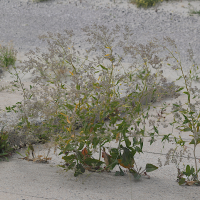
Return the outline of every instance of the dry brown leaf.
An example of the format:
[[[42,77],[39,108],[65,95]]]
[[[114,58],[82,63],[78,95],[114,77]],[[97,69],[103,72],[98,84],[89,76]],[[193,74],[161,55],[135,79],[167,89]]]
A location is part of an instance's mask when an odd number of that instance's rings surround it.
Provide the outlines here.
[[[118,142],[120,137],[120,133],[119,132],[116,136],[116,144]]]
[[[188,181],[187,180],[186,185],[190,186],[194,184],[196,182],[194,181]]]
[[[102,153],[102,157],[103,157],[106,165],[107,167],[110,163],[110,160],[111,156],[104,151]]]

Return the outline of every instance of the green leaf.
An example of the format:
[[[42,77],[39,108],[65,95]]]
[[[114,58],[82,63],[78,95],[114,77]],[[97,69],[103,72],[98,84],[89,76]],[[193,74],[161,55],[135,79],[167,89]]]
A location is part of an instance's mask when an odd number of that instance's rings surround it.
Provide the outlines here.
[[[73,110],[74,108],[74,106],[70,104],[67,104],[65,105],[68,109]]]
[[[190,113],[189,111],[189,115],[192,115],[196,112],[191,111]]]
[[[183,129],[182,130],[182,131],[186,132],[189,131],[193,131],[188,127]]]
[[[182,87],[177,90],[174,92],[178,92],[184,89],[184,87]]]
[[[119,157],[119,152],[118,148],[113,148],[110,150],[110,154],[113,159],[117,159],[118,155]]]
[[[185,183],[185,178],[181,178],[181,180],[180,178],[178,182],[179,184],[180,185],[181,185]]]
[[[76,89],[79,90],[80,90],[80,85],[76,85]]]
[[[131,151],[127,148],[126,147],[122,147],[124,151],[122,157],[122,162],[125,166],[132,165],[134,160],[134,154],[137,152],[135,150]]]
[[[138,172],[134,169],[129,169],[129,172],[133,174],[137,173]]]
[[[97,101],[98,99],[96,97],[92,96],[93,99]]]
[[[18,152],[15,152],[18,154],[23,157],[26,157],[24,156]]]
[[[180,77],[176,79],[177,81],[181,79],[182,77],[181,75]]]
[[[143,147],[143,142],[141,137],[140,139],[140,147],[141,151]]]
[[[134,178],[137,180],[138,180],[142,177],[141,176],[137,171],[133,169],[129,169],[129,171],[132,175],[133,173]]]
[[[157,134],[158,134],[158,130],[154,125],[154,129]]]
[[[195,171],[193,165],[190,170],[190,174],[192,175]]]
[[[191,122],[190,121],[187,117],[187,116],[183,114],[183,115],[185,119],[183,123],[184,124]]]
[[[189,144],[195,144],[195,140],[193,138]]]
[[[169,142],[169,137],[171,134],[171,133],[167,135],[165,135],[163,136],[162,141],[162,143],[165,139],[166,140]]]
[[[99,166],[105,162],[100,161],[100,160],[88,157],[88,158],[85,159],[84,162],[86,165],[91,166]]]
[[[151,172],[157,169],[158,169],[158,167],[152,164],[146,164],[146,172]]]
[[[188,92],[182,92],[185,93],[188,97],[188,101],[190,101],[190,93]]]
[[[140,147],[136,146],[135,149],[136,152],[141,153],[142,151],[142,149]]]
[[[139,173],[135,173],[134,176],[135,179],[138,180],[142,177],[141,176]]]
[[[120,171],[116,171],[115,174],[115,176],[124,176],[125,175],[122,169],[119,167]]]
[[[74,160],[76,159],[76,155],[74,154],[67,156],[63,156],[62,159],[64,159],[66,163],[69,163],[70,161],[70,163]]]
[[[108,70],[108,69],[102,65],[101,64],[96,67],[100,66],[102,69],[109,71]]]
[[[124,138],[126,145],[126,147],[129,147],[131,144],[130,140],[128,138]]]
[[[73,151],[74,149],[73,144],[72,146],[69,142],[65,147],[63,151],[65,152],[68,151]],[[67,140],[66,142],[68,142]]]
[[[200,143],[200,139],[199,137],[196,141],[198,145]]]
[[[83,174],[85,171],[84,166],[83,168],[82,164],[77,164],[76,167],[74,175],[76,178],[79,174]]]
[[[177,104],[173,104],[173,106],[179,107],[181,106]]]
[[[78,150],[84,149],[83,148],[85,143],[84,142],[80,142],[80,144]]]
[[[186,171],[187,175],[190,175],[190,166],[188,164],[186,167]]]

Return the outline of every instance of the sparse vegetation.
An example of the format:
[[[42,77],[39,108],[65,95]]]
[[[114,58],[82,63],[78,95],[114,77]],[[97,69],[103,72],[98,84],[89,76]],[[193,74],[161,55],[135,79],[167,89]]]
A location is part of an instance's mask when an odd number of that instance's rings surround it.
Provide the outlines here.
[[[162,0],[130,0],[130,3],[138,5],[136,6],[139,7],[148,8],[154,6],[158,3],[164,1]]]
[[[6,160],[8,156],[10,156],[13,150],[10,146],[8,142],[8,133],[3,130],[3,127],[0,132],[0,158],[6,158]]]
[[[24,61],[22,65],[16,68],[15,63],[14,51],[4,51],[1,61],[7,69],[10,64],[15,73],[16,80],[12,83],[13,88],[21,88],[24,99],[11,107],[6,107],[7,112],[17,112],[20,119],[19,123],[14,125],[16,135],[23,138],[29,146],[23,159],[47,163],[48,157],[35,156],[31,141],[44,142],[52,138],[61,151],[60,153],[65,163],[60,166],[67,170],[74,170],[74,176],[78,176],[87,170],[95,172],[110,171],[119,168],[115,175],[124,175],[123,169],[127,169],[137,180],[143,175],[150,176],[146,174],[159,168],[147,162],[143,171],[137,165],[136,154],[143,153],[144,138],[149,137],[150,145],[154,143],[155,139],[159,134],[160,119],[172,114],[174,121],[167,123],[175,127],[179,131],[179,137],[169,133],[164,135],[162,141],[169,140],[169,136],[173,136],[176,145],[186,148],[186,142],[182,136],[182,132],[189,132],[191,139],[188,145],[193,146],[193,153],[195,160],[194,166],[187,165],[185,170],[181,171],[178,167],[178,184],[199,185],[198,174],[200,170],[197,165],[196,147],[200,143],[199,132],[199,111],[198,107],[199,89],[192,86],[193,81],[199,81],[199,68],[194,62],[186,75],[180,61],[172,51],[164,45],[157,44],[157,40],[151,41],[145,45],[137,45],[126,39],[132,34],[127,26],[123,31],[117,25],[112,31],[104,26],[95,26],[93,31],[89,26],[83,29],[89,37],[87,41],[91,44],[96,44],[87,51],[87,56],[81,57],[79,52],[75,51],[72,43],[73,31],[65,31],[65,34],[57,34],[49,33],[38,38],[47,41],[49,48],[47,53],[41,53],[39,49],[35,52],[31,51],[27,54],[30,60]],[[151,108],[155,108],[154,103],[169,98],[177,98],[182,91],[187,97],[187,102],[181,102],[173,103],[171,113],[165,112],[168,107],[165,103],[159,106],[161,112],[156,116],[150,115]],[[179,80],[183,79],[184,87],[176,84],[176,80],[169,83],[163,73],[163,66],[166,61],[170,67],[170,59],[174,59],[178,64],[171,69],[181,72]],[[8,144],[9,138],[3,131],[0,136],[0,156],[7,156],[10,149]],[[19,75],[19,69],[24,73],[32,71],[35,75],[29,88],[25,87]],[[128,68],[122,65],[122,58],[130,56],[133,61]],[[102,51],[102,57],[98,56],[94,60],[90,60],[89,56],[92,51]],[[137,1],[138,5],[147,7],[154,5],[154,1],[141,2]],[[124,32],[124,41],[115,42],[118,33]],[[177,48],[174,41],[167,37],[163,39],[175,48]],[[122,48],[124,55],[114,54],[116,48]],[[159,52],[167,50],[165,58],[160,58]],[[193,51],[189,49],[189,58],[193,62]]]
[[[0,69],[7,68],[10,66],[15,64],[16,58],[16,52],[13,48],[12,44],[11,44],[7,46],[1,46],[0,44]]]
[[[200,142],[200,135],[199,128],[200,124],[199,119],[200,116],[199,109],[200,100],[199,102],[200,95],[199,97],[200,92],[197,86],[193,86],[195,82],[199,82],[199,73],[200,73],[198,65],[194,62],[194,54],[191,48],[188,51],[188,57],[192,64],[192,65],[185,73],[182,65],[180,59],[179,61],[180,56],[178,52],[177,53],[177,48],[175,42],[169,38],[167,38],[166,42],[170,44],[176,51],[172,51],[165,47],[164,47],[169,53],[171,58],[176,61],[177,65],[176,65],[171,68],[178,73],[180,71],[179,76],[176,81],[183,80],[184,86],[180,87],[176,92],[182,92],[187,98],[187,102],[180,101],[173,104],[171,112],[174,115],[173,122],[169,123],[179,131],[179,137],[174,136],[174,140],[177,145],[183,148],[191,148],[193,153],[195,163],[194,164],[194,168],[187,165],[186,167],[186,171],[180,172],[180,169],[178,169],[179,173],[178,176],[178,180],[179,184],[184,184],[184,183],[192,185],[192,184],[199,184],[199,179],[198,175],[200,168],[198,170],[198,159],[196,155],[196,150],[197,146]],[[187,132],[191,139],[189,142],[183,138]],[[163,139],[167,139],[170,135],[165,135]],[[183,178],[182,174],[187,176],[187,178]],[[191,174],[192,178],[193,176],[192,180],[188,178]],[[193,146],[193,148],[190,147]],[[184,136],[183,135],[184,132]]]

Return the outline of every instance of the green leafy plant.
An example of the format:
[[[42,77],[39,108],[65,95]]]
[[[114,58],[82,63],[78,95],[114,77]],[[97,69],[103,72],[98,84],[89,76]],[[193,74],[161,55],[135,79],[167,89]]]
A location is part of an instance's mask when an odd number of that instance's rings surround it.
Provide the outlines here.
[[[189,60],[192,62],[192,66],[185,72],[180,60],[180,56],[177,51],[177,47],[174,42],[175,41],[166,36],[165,41],[173,47],[176,51],[172,51],[165,46],[164,48],[169,53],[169,57],[175,60],[177,64],[173,65],[172,69],[176,71],[179,77],[175,80],[178,81],[183,80],[184,85],[179,88],[176,92],[180,92],[187,97],[185,102],[180,101],[173,104],[171,113],[173,114],[173,122],[169,124],[176,128],[175,129],[179,131],[179,136],[173,136],[177,147],[179,146],[183,148],[192,148],[195,163],[194,164],[194,168],[187,165],[186,170],[181,173],[187,176],[187,177],[192,176],[194,180],[198,182],[198,176],[199,170],[197,164],[198,159],[196,155],[196,150],[197,146],[200,142],[200,133],[199,128],[200,124],[199,120],[200,116],[199,111],[199,90],[196,86],[192,87],[194,82],[199,82],[199,68],[193,59],[194,55],[192,49],[188,49]],[[188,136],[191,138],[189,144],[187,143],[187,139],[182,137],[189,133]],[[179,180],[179,184],[183,184],[185,179],[181,177]],[[166,135],[163,138],[164,141],[170,135]],[[168,63],[168,67],[172,65]],[[180,172],[178,176],[180,176]],[[186,184],[188,183],[186,180]],[[193,146],[193,148],[190,147]]]
[[[188,2],[189,7],[189,11],[190,15],[196,14],[200,15],[200,10],[198,11],[189,3]]]
[[[154,6],[159,2],[162,2],[162,0],[130,0],[130,3],[136,4],[138,6],[136,7],[141,7],[146,8]]]
[[[133,175],[136,180],[139,180],[140,179],[142,174],[144,174],[146,177],[147,175],[149,179],[150,177],[150,176],[146,174],[149,172],[151,172],[159,168],[154,165],[150,164],[146,164],[146,165],[145,169],[141,171],[142,168],[136,169],[138,170],[132,169],[129,170]]]
[[[118,166],[120,170],[116,175],[123,175],[123,168],[125,168],[137,178],[146,173],[158,168],[151,164],[147,164],[145,170],[137,169],[135,158],[135,154],[139,154],[143,152],[143,137],[151,136],[150,144],[154,143],[154,138],[159,133],[156,124],[151,122],[150,131],[147,131],[146,124],[149,119],[149,111],[153,103],[178,94],[176,91],[179,87],[172,83],[166,83],[166,79],[163,75],[162,67],[161,63],[164,58],[158,58],[159,47],[150,42],[146,45],[137,45],[127,40],[132,34],[126,26],[124,37],[125,42],[121,41],[116,45],[113,40],[119,32],[120,27],[116,26],[111,33],[109,29],[104,26],[98,26],[94,25],[94,29],[98,30],[97,32],[88,27],[83,29],[89,37],[92,32],[92,37],[88,38],[88,42],[96,44],[87,51],[85,58],[80,57],[80,53],[76,52],[71,41],[73,35],[73,31],[66,31],[66,35],[48,33],[48,35],[39,36],[41,40],[46,40],[49,46],[49,52],[40,54],[39,48],[37,51],[38,55],[31,51],[28,55],[32,55],[29,61],[25,61],[18,69],[25,73],[31,71],[36,75],[30,88],[25,88],[15,67],[14,69],[17,80],[13,83],[22,89],[24,100],[15,107],[8,108],[8,112],[14,110],[20,114],[21,120],[17,125],[24,133],[34,135],[38,135],[38,130],[34,124],[34,120],[39,118],[41,122],[41,127],[40,136],[47,131],[49,137],[53,138],[60,149],[65,163],[62,167],[66,170],[74,170],[74,175],[77,176],[85,172],[85,170],[94,171],[109,171]],[[131,56],[133,63],[129,68],[125,68],[121,65],[122,57],[114,52],[117,45],[123,48],[125,56]],[[92,61],[88,59],[88,55],[93,51],[102,51],[102,57],[98,57]],[[113,142],[116,142],[112,148],[108,146]]]
[[[14,50],[12,45],[7,46],[9,47],[5,46],[1,46],[0,44],[0,67],[4,68],[8,68],[10,65],[14,65],[16,60],[16,51]]]
[[[200,170],[200,168],[196,174],[194,167],[192,166],[191,168],[188,164],[186,167],[186,170],[181,172],[180,173],[180,168],[179,171],[177,178],[179,185],[185,184],[190,186],[191,185],[200,185],[200,182],[197,177],[197,174]],[[185,176],[186,178],[183,177]]]
[[[13,150],[9,145],[8,138],[8,133],[4,132],[3,130],[4,126],[1,130],[0,135],[0,157],[6,158],[6,160],[8,156],[10,156]]]

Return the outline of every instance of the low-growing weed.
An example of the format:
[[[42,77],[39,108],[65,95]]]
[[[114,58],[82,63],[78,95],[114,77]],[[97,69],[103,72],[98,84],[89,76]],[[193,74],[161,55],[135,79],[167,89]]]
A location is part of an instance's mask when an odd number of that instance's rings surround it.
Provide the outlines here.
[[[71,38],[73,35],[73,31],[66,31],[66,35],[47,33],[49,34],[39,37],[49,43],[49,52],[38,56],[34,52],[30,52],[30,60],[25,62],[20,68],[23,72],[33,71],[36,75],[30,89],[24,87],[16,72],[17,80],[14,84],[19,84],[23,90],[24,102],[15,106],[21,113],[22,121],[19,126],[26,127],[26,132],[36,133],[30,121],[38,116],[48,132],[48,135],[54,138],[61,151],[65,164],[61,166],[67,170],[73,169],[75,177],[85,172],[85,170],[94,171],[109,171],[118,166],[120,170],[116,175],[123,175],[122,171],[122,167],[128,169],[134,176],[137,179],[143,175],[158,168],[151,164],[147,164],[145,170],[138,169],[134,158],[136,153],[143,153],[143,137],[150,135],[152,144],[154,140],[154,136],[158,134],[157,126],[152,123],[152,130],[148,132],[145,124],[149,117],[148,113],[153,103],[178,94],[175,92],[178,88],[172,83],[167,83],[162,70],[162,60],[156,55],[159,50],[151,41],[146,45],[140,45],[136,46],[133,42],[125,43],[121,40],[118,44],[123,49],[125,56],[131,56],[135,62],[128,68],[124,68],[121,64],[122,56],[114,54],[115,46],[114,40],[121,27],[117,26],[112,33],[104,26],[98,26],[94,25],[94,29],[98,30],[97,32],[88,27],[82,30],[89,36],[88,41],[90,43],[96,42],[94,46],[89,49],[85,58],[75,55],[73,44],[71,44]],[[96,61],[92,61],[88,59],[88,55],[93,51],[102,51],[102,57],[96,57]],[[132,34],[127,27],[124,31],[126,32],[126,38]],[[108,147],[112,142],[116,142],[113,147]],[[41,129],[40,136],[42,136],[44,130]]]
[[[181,87],[167,81],[163,74],[162,65],[163,61],[168,60],[168,56],[159,58],[160,46],[152,42],[145,45],[135,45],[135,43],[127,40],[132,34],[127,26],[124,30],[124,41],[120,41],[116,44],[115,39],[121,31],[118,25],[111,31],[104,26],[100,26],[94,25],[95,31],[89,27],[83,29],[89,37],[87,41],[91,44],[96,44],[87,51],[87,56],[81,57],[79,51],[75,52],[72,42],[73,31],[66,31],[66,34],[51,34],[40,36],[41,40],[46,40],[49,46],[49,52],[40,54],[40,50],[36,48],[36,52],[30,51],[28,55],[30,60],[24,62],[18,69],[14,67],[16,79],[13,86],[18,88],[21,87],[24,100],[18,103],[12,108],[19,113],[21,120],[17,127],[20,135],[30,135],[42,138],[53,138],[61,151],[60,153],[65,163],[62,167],[66,170],[74,170],[74,175],[77,176],[85,172],[85,170],[94,171],[110,171],[118,167],[117,175],[124,175],[123,169],[127,169],[136,179],[140,178],[142,174],[147,175],[147,173],[157,169],[155,165],[148,163],[144,169],[137,167],[135,155],[143,153],[143,141],[144,137],[150,137],[150,144],[152,144],[159,131],[156,123],[149,119],[149,113],[153,103],[158,102],[169,97],[177,97],[182,89]],[[30,88],[24,87],[17,70],[20,70],[24,73],[31,71],[34,75]],[[132,58],[133,62],[129,67],[124,67],[121,62],[124,56],[128,56]],[[99,51],[99,55],[93,61],[88,59],[88,55],[95,51]],[[125,55],[119,55],[115,52],[117,48],[121,48]],[[31,152],[30,145],[25,158],[29,159],[30,152]],[[165,109],[161,110],[160,118]],[[149,120],[149,125],[147,130],[147,123]],[[36,125],[39,119],[39,126]]]
[[[194,167],[187,165],[185,171],[179,172],[178,177],[179,184],[183,184],[186,183],[187,185],[191,184],[189,176],[193,177],[192,181],[195,183],[199,183],[198,175],[200,168],[198,170],[198,158],[196,155],[196,151],[197,147],[200,142],[200,129],[199,131],[200,123],[199,119],[200,117],[199,108],[200,100],[199,102],[200,95],[200,91],[195,84],[199,83],[199,73],[200,73],[198,65],[194,62],[194,54],[191,48],[188,51],[188,57],[192,64],[190,68],[185,72],[183,67],[181,63],[180,56],[177,50],[177,47],[173,39],[166,37],[165,42],[169,44],[176,50],[172,51],[165,46],[164,49],[169,53],[169,57],[175,60],[177,64],[172,66],[171,68],[176,71],[179,77],[175,81],[177,82],[183,79],[183,85],[181,85],[177,92],[182,92],[183,95],[186,96],[186,101],[181,101],[173,103],[171,112],[173,115],[173,121],[169,123],[179,131],[179,136],[174,136],[171,133],[168,135],[165,135],[163,139],[168,139],[169,135],[172,135],[177,146],[184,148],[191,148],[193,152],[194,160]],[[188,143],[186,135],[188,135],[190,139],[189,144]],[[186,175],[188,178],[183,178],[181,174]],[[169,63],[168,66],[171,66]]]
[[[139,7],[148,8],[154,6],[158,3],[164,1],[162,0],[130,0],[130,3],[138,5],[136,6]]]
[[[12,44],[11,44],[7,46],[1,46],[0,44],[0,68],[7,68],[11,65],[14,65],[16,60],[16,52],[13,48]]]
[[[189,3],[188,2],[189,7],[189,11],[190,15],[196,14],[200,15],[200,10],[198,11]]]
[[[2,128],[0,132],[0,158],[5,158],[6,160],[8,156],[10,156],[13,150],[10,146],[8,140],[8,133],[3,130],[5,128]]]

